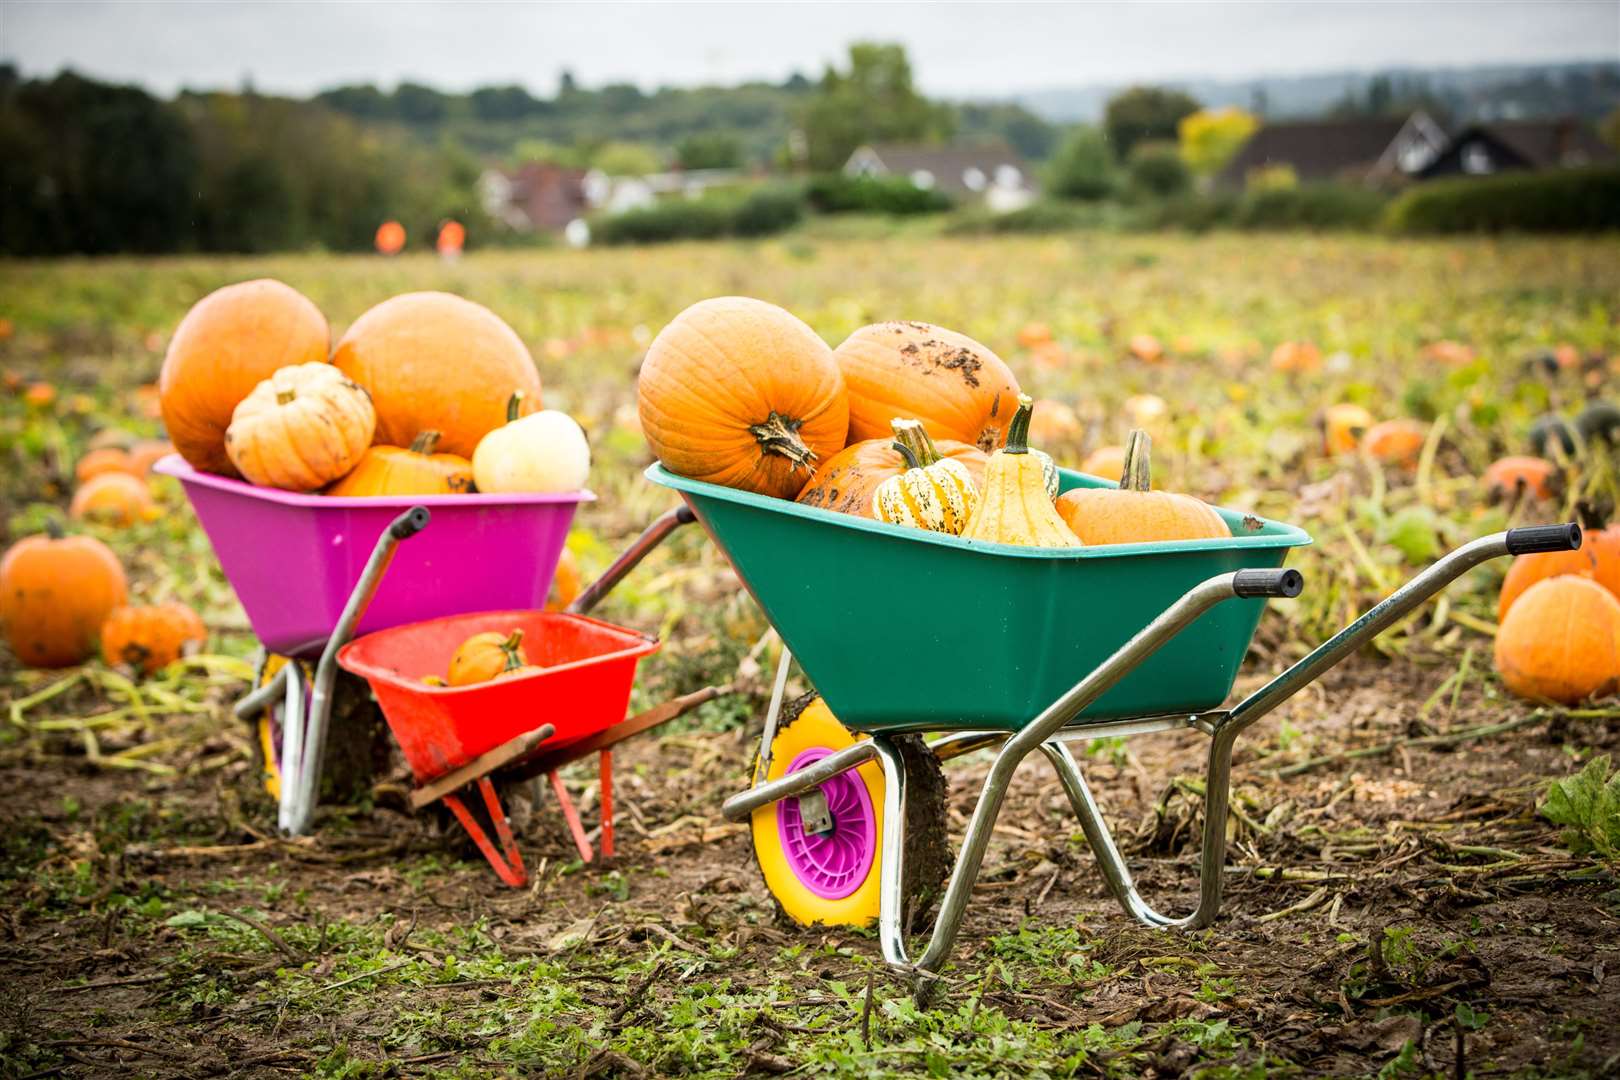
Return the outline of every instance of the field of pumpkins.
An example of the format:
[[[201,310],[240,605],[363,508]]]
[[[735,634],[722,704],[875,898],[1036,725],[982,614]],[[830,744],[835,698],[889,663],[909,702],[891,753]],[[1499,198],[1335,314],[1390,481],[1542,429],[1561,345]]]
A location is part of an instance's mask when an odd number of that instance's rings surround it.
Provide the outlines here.
[[[1511,1075],[1600,1075],[1620,1057],[1620,1034],[1600,1020],[1620,1001],[1620,773],[1610,767],[1620,733],[1620,264],[1600,242],[1227,236],[961,239],[910,235],[616,251],[476,253],[457,262],[317,256],[0,265],[0,706],[0,781],[21,794],[0,810],[0,950],[40,1006],[30,1017],[0,1016],[0,1042],[29,1075],[94,1075],[89,1062],[205,1075],[239,1061],[319,1075],[712,1075],[1051,1071],[1058,1060],[1106,1075],[1436,1073],[1480,1061]],[[920,1013],[863,925],[805,919],[774,890],[754,832],[721,814],[722,800],[782,766],[753,751],[776,691],[786,734],[844,730],[800,667],[775,674],[783,645],[707,518],[656,546],[592,614],[660,647],[640,662],[626,712],[635,718],[685,699],[691,711],[623,745],[613,787],[587,762],[501,792],[529,877],[507,891],[440,810],[379,728],[361,790],[325,790],[311,830],[287,836],[264,784],[265,738],[231,709],[275,673],[184,487],[199,477],[307,506],[467,505],[555,495],[579,502],[540,608],[563,609],[680,501],[664,474],[901,543],[995,561],[1118,549],[1119,566],[1296,526],[1312,541],[1285,552],[1306,589],[1268,601],[1248,647],[1224,656],[1246,696],[1454,549],[1507,528],[1578,521],[1581,548],[1488,562],[1407,615],[1253,730],[1233,761],[1224,914],[1202,935],[1147,931],[1121,914],[1044,764],[1014,778],[935,1010]],[[1108,589],[1067,621],[1005,626],[982,578],[929,577],[912,605],[864,604],[864,567],[781,547],[771,587],[843,615],[849,642],[892,641],[888,664],[943,687],[1002,658],[1036,667],[1057,638],[1140,630],[1139,612]],[[1174,911],[1194,907],[1205,809],[1205,741],[1187,733],[1074,743],[1132,870]],[[512,619],[463,636],[407,678],[428,696],[541,684],[554,666],[537,625]],[[940,832],[960,841],[992,759],[968,747],[938,802]],[[319,574],[287,537],[255,538],[287,581]],[[521,576],[533,553],[490,546],[466,554],[493,578]],[[587,862],[597,813],[618,805],[617,852]],[[943,625],[967,645],[954,656],[927,653]]]

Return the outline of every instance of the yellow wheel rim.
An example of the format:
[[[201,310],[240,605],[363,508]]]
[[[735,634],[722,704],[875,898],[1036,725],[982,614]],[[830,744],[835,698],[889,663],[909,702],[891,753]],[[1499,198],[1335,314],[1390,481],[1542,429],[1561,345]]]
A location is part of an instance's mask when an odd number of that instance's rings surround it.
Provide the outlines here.
[[[272,713],[280,704],[271,704],[261,711],[255,723],[256,734],[263,763],[262,780],[265,789],[272,799],[279,801],[281,792],[281,770],[279,760],[280,748]],[[287,657],[276,654],[267,656],[259,680],[258,686],[266,686],[289,661]]]
[[[874,854],[863,878],[846,896],[830,897],[819,894],[796,873],[794,860],[784,845],[779,817],[783,803],[773,803],[753,812],[751,827],[754,850],[767,887],[789,917],[804,925],[844,925],[862,927],[875,922],[879,911],[879,863]],[[769,781],[781,778],[799,756],[815,750],[837,751],[855,743],[857,736],[843,727],[818,697],[777,733],[770,749]],[[873,760],[846,774],[863,785],[870,802],[878,843],[882,838],[884,782],[880,765]]]

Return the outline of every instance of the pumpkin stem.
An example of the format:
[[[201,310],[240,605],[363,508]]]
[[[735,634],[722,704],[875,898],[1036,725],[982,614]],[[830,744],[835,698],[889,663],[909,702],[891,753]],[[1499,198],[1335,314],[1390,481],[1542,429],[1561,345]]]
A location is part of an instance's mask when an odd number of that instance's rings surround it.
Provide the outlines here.
[[[422,432],[414,439],[409,448],[411,452],[423,455],[432,455],[441,437],[440,431],[430,429]]]
[[[501,643],[500,647],[505,657],[505,663],[504,670],[512,670],[522,665],[522,660],[519,651],[523,637],[523,630],[519,628],[513,630],[507,639]]]
[[[506,422],[511,423],[519,419],[521,406],[525,396],[524,392],[520,389],[513,392],[507,401],[506,412]]]
[[[904,458],[905,467],[908,471],[923,467],[914,450],[904,442],[896,441],[890,445]]]
[[[286,405],[297,399],[297,392],[293,389],[289,388],[277,392],[276,397],[276,403],[279,405]]]
[[[764,423],[749,425],[749,431],[757,439],[765,453],[773,453],[788,459],[795,470],[801,466],[812,469],[818,455],[802,441],[797,432],[803,422],[786,418],[773,410]]]
[[[922,423],[914,419],[891,419],[891,428],[895,434],[896,444],[903,444],[910,453],[906,458],[909,468],[925,467],[933,464],[940,460],[940,456]]]
[[[1122,475],[1119,486],[1119,490],[1146,492],[1151,490],[1151,438],[1145,430],[1133,428],[1128,435],[1122,467]]]
[[[1029,450],[1028,441],[1028,430],[1032,414],[1033,400],[1028,394],[1019,394],[1018,399],[1018,408],[1009,426],[1004,452],[1010,454],[1027,454]]]
[[[66,535],[65,529],[60,521],[54,518],[48,518],[44,524],[44,530],[51,540],[62,540]]]

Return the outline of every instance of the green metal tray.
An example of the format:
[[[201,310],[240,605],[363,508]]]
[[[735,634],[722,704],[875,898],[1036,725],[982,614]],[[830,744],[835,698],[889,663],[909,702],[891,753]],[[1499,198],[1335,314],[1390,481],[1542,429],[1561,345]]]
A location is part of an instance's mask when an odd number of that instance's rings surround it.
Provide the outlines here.
[[[1289,548],[1311,543],[1307,533],[1291,525],[1264,520],[1257,531],[1244,525],[1245,513],[1218,510],[1236,535],[1229,539],[1054,549],[982,543],[883,523],[680,477],[654,463],[646,478],[681,494],[841,722],[856,731],[1019,729],[1194,585],[1216,574],[1246,568],[1280,568]],[[1210,610],[1081,714],[1080,722],[1212,710],[1226,699],[1259,620],[1264,600],[1230,600]],[[1061,469],[1061,488],[1116,486],[1096,477]]]

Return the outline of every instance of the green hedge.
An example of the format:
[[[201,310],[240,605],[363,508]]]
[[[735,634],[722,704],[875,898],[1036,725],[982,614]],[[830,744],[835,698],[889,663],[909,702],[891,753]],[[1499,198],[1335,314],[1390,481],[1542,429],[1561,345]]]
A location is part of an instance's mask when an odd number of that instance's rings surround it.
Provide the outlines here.
[[[778,233],[794,226],[804,217],[804,196],[796,187],[759,188],[743,198],[672,199],[615,215],[598,218],[592,222],[592,242],[605,245],[646,244],[699,239],[715,239],[731,236],[756,237]]]
[[[1527,173],[1510,173],[1490,177],[1435,181],[1414,186],[1389,207],[1385,222],[1392,230],[1405,233],[1520,232],[1592,232],[1620,229],[1620,169],[1606,168]]]
[[[937,190],[920,188],[904,177],[848,177],[841,174],[824,174],[814,178],[809,185],[807,195],[811,207],[820,213],[832,214],[854,212],[879,213],[900,216],[940,212],[952,208],[951,200]]]

